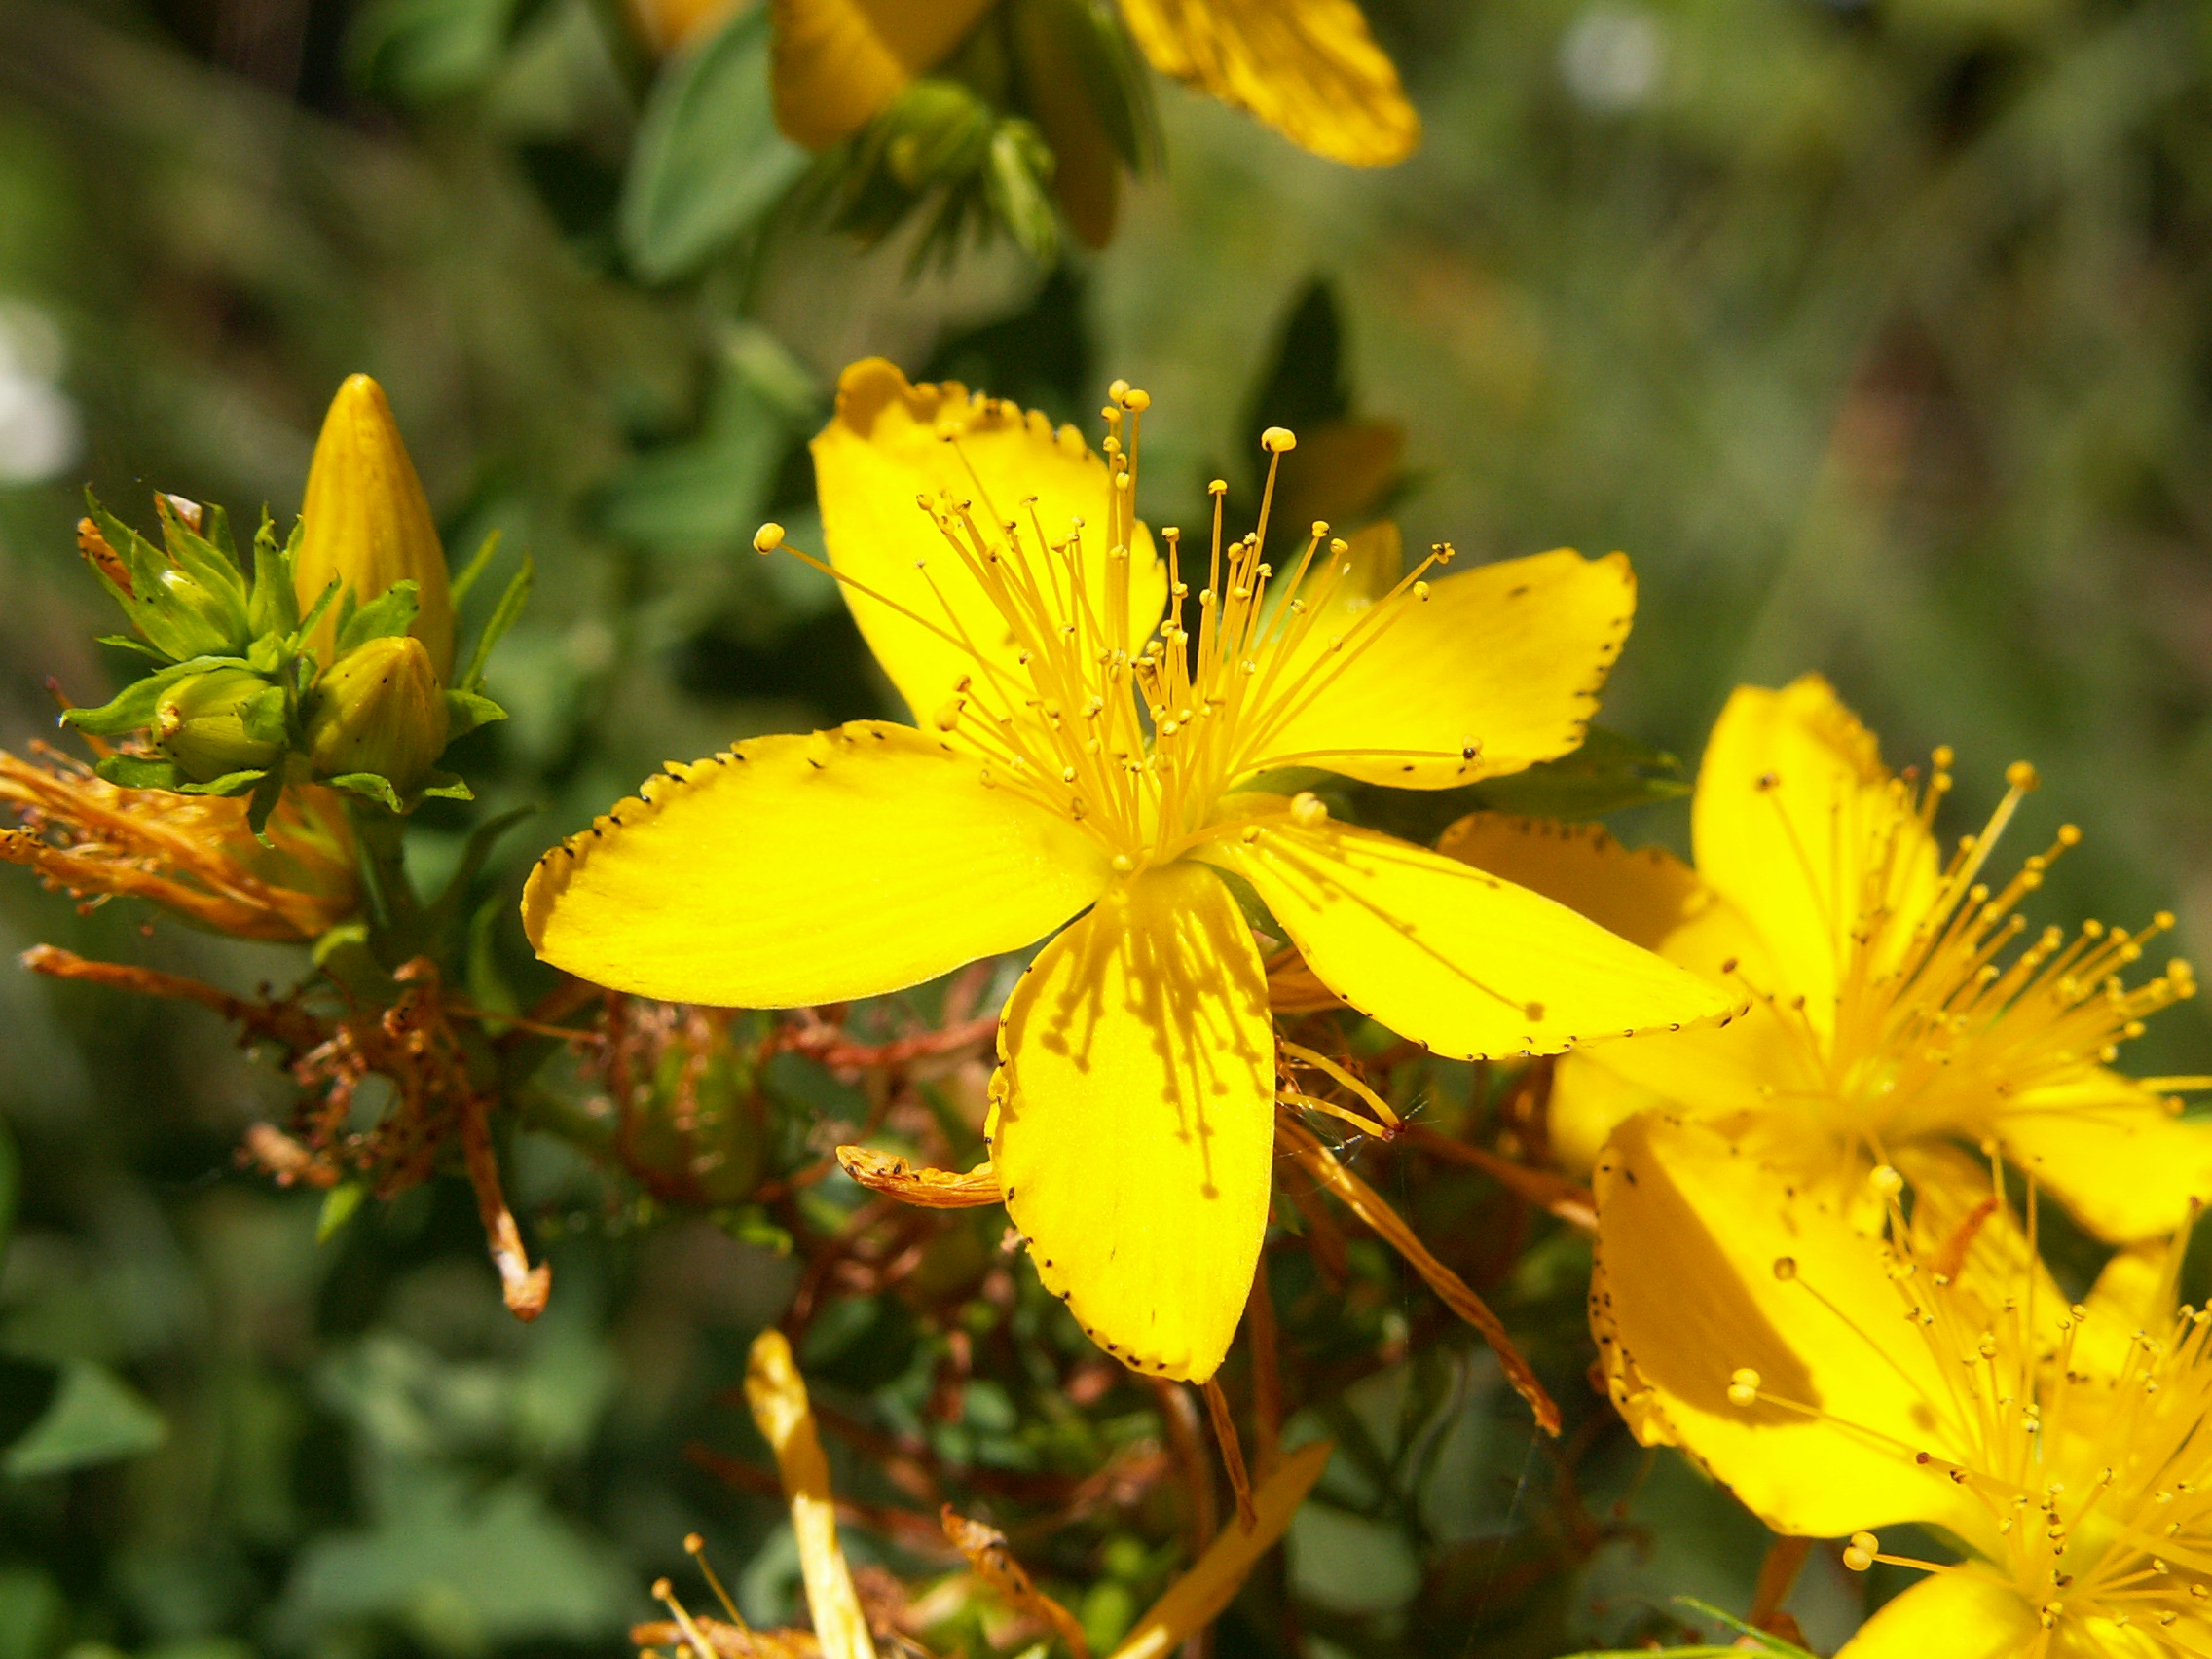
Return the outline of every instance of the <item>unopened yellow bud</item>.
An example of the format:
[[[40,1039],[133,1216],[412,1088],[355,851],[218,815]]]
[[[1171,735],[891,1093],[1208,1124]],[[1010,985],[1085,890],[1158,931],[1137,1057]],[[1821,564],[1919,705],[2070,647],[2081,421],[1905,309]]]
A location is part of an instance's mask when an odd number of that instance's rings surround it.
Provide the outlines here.
[[[450,680],[454,649],[454,623],[445,557],[425,496],[381,387],[368,375],[354,374],[344,382],[330,405],[313,456],[302,509],[302,535],[295,567],[295,586],[303,612],[312,608],[335,575],[359,607],[378,599],[400,579],[417,582],[419,608],[409,632],[423,643],[438,682]],[[328,660],[334,646],[339,608],[333,605],[309,642]]]
[[[329,778],[367,773],[385,777],[401,795],[412,793],[432,769],[447,744],[450,717],[443,691],[424,644],[412,636],[388,636],[363,643],[322,675],[311,696],[307,718],[307,743],[317,777]]]

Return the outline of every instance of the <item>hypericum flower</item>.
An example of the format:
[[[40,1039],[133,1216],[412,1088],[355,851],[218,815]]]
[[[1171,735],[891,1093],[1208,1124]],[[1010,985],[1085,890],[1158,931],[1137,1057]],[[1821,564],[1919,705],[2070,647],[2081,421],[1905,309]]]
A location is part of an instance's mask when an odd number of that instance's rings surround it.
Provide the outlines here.
[[[332,400],[314,450],[301,512],[302,534],[293,563],[300,609],[309,612],[334,578],[358,607],[372,604],[402,579],[416,582],[417,608],[407,632],[423,643],[439,683],[453,683],[454,620],[446,559],[424,493],[382,388],[370,376],[356,373],[347,378]],[[312,639],[329,669],[343,614],[352,608],[342,602],[328,609]]]
[[[245,799],[119,787],[96,776],[90,767],[43,745],[34,745],[34,761],[0,753],[0,801],[18,813],[22,828],[0,831],[0,859],[33,867],[51,884],[92,903],[115,897],[144,898],[206,929],[239,938],[292,942],[313,940],[357,911],[358,882],[354,842],[338,797],[324,789],[299,788],[287,794],[265,825],[266,844],[252,835]]]
[[[744,1390],[756,1426],[776,1456],[800,1564],[811,1629],[757,1631],[746,1626],[703,1558],[703,1542],[695,1533],[684,1540],[731,1620],[695,1617],[682,1605],[665,1578],[653,1587],[673,1620],[634,1628],[633,1640],[653,1659],[655,1644],[666,1643],[689,1659],[784,1659],[818,1653],[822,1659],[876,1659],[875,1634],[886,1635],[902,1649],[919,1651],[892,1622],[871,1631],[871,1620],[838,1539],[834,1497],[806,1389],[784,1333],[770,1328],[754,1341]],[[1258,1560],[1277,1542],[1329,1460],[1332,1443],[1311,1441],[1289,1452],[1255,1491],[1249,1520],[1220,1532],[1116,1646],[1110,1659],[1162,1659],[1211,1623],[1227,1606]],[[948,1503],[940,1513],[944,1534],[971,1562],[966,1585],[940,1585],[910,1610],[917,1616],[937,1605],[950,1612],[977,1590],[1059,1636],[1076,1659],[1090,1656],[1082,1626],[1066,1607],[1039,1589],[1014,1559],[1003,1531],[958,1516]]]
[[[2169,1089],[2202,1086],[2199,1079],[2130,1079],[2108,1068],[2147,1015],[2194,992],[2184,961],[2130,988],[2120,977],[2172,916],[2133,933],[2087,921],[2071,939],[2054,925],[2031,937],[2016,905],[2039,887],[2050,860],[2080,839],[2072,825],[2002,884],[1986,874],[1995,842],[2037,779],[2018,763],[1987,827],[1942,855],[1932,823],[1951,784],[1949,750],[1938,750],[1925,783],[1883,767],[1875,741],[1818,676],[1778,690],[1739,688],[1714,725],[1693,804],[1696,871],[1656,848],[1629,855],[1604,834],[1476,816],[1448,830],[1440,848],[1561,899],[1621,934],[1753,998],[1751,1014],[1722,1030],[1695,1030],[1569,1057],[1558,1070],[1552,1107],[1553,1143],[1569,1162],[1587,1168],[1616,1123],[1650,1106],[1713,1120],[1832,1193],[1860,1194],[1868,1168],[1893,1166],[1918,1185],[1981,1179],[1950,1141],[1994,1139],[2095,1234],[2120,1243],[2166,1233],[2194,1196],[2212,1198],[2212,1123],[2181,1120]]]
[[[1881,1560],[1931,1573],[1889,1604],[1845,1647],[1839,1659],[2173,1659],[2212,1653],[2212,1315],[2174,1303],[2186,1233],[2169,1247],[2139,1246],[2117,1255],[2084,1304],[2070,1307],[2035,1256],[2033,1198],[2023,1234],[1986,1171],[1978,1204],[1918,1203],[1908,1224],[1888,1180],[1887,1237],[1871,1234],[1843,1206],[1788,1188],[1789,1172],[1748,1154],[1712,1125],[1645,1114],[1618,1129],[1596,1172],[1601,1235],[1592,1317],[1625,1413],[1645,1443],[1677,1442],[1778,1532],[1850,1538],[1843,1560],[1860,1571]],[[1877,1530],[1905,1522],[1940,1528],[1970,1552],[1954,1565],[1885,1552]]]
[[[523,898],[528,936],[547,961],[604,984],[665,1000],[768,1008],[831,1003],[904,988],[1054,932],[1004,1009],[988,1135],[995,1178],[1043,1277],[1098,1343],[1135,1368],[1202,1381],[1218,1366],[1245,1303],[1271,1199],[1276,1054],[1261,953],[1229,881],[1247,883],[1333,994],[1439,1053],[1461,1057],[1555,1053],[1577,1042],[1723,1016],[1729,995],[1512,883],[1384,835],[1333,821],[1321,800],[1253,787],[1258,774],[1296,764],[1430,790],[1514,771],[1575,747],[1629,619],[1634,594],[1626,560],[1554,552],[1428,581],[1446,547],[1378,596],[1346,591],[1353,562],[1320,525],[1278,582],[1258,535],[1222,546],[1217,485],[1212,581],[1195,597],[1171,578],[1132,502],[1142,393],[1118,385],[1102,460],[1073,430],[953,387],[912,387],[887,362],[848,369],[833,419],[813,445],[829,551],[865,637],[927,729],[866,719],[810,736],[766,737],[664,774],[540,862]],[[1273,428],[1264,442],[1278,459],[1294,439]]]
[[[1316,155],[1356,166],[1388,166],[1403,160],[1418,144],[1421,128],[1388,57],[1373,40],[1356,0],[1119,0],[1128,31],[1155,68],[1252,115]],[[966,40],[996,0],[774,0],[773,92],[779,124],[793,140],[818,150],[838,143],[886,111],[909,82],[939,66]]]

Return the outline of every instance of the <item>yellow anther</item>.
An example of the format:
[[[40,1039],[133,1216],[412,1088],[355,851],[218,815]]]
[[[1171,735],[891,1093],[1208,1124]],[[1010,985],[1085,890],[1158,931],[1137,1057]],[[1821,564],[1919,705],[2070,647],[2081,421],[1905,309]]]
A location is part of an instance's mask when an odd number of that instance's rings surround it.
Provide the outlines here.
[[[786,533],[784,527],[778,523],[768,522],[759,527],[753,539],[753,545],[756,551],[763,555],[773,552],[782,546]]]
[[[1303,792],[1293,798],[1290,809],[1294,822],[1305,828],[1315,828],[1327,820],[1328,816],[1327,808],[1317,795],[1309,792]]]
[[[1844,1566],[1856,1572],[1865,1572],[1873,1565],[1879,1553],[1879,1540],[1874,1533],[1861,1531],[1853,1534],[1842,1556]]]
[[[1755,1403],[1763,1381],[1756,1369],[1739,1368],[1732,1373],[1727,1394],[1730,1403],[1740,1408],[1748,1408]]]
[[[1869,1186],[1885,1199],[1897,1197],[1903,1188],[1903,1179],[1897,1169],[1887,1164],[1881,1164],[1870,1171],[1867,1178]]]
[[[1775,1259],[1772,1270],[1774,1276],[1778,1281],[1788,1282],[1796,1278],[1798,1272],[1798,1264],[1793,1257],[1785,1256]]]
[[[1271,453],[1279,454],[1296,448],[1296,437],[1290,429],[1279,426],[1270,426],[1261,435],[1261,447]]]
[[[1141,413],[1150,407],[1151,399],[1149,393],[1141,388],[1128,387],[1121,395],[1121,401],[1124,407],[1133,412]]]
[[[2009,787],[2023,792],[2032,791],[2039,787],[2040,777],[2035,767],[2026,761],[2015,761],[2007,768],[2006,777]]]
[[[1209,495],[1221,497],[1226,495],[1229,487],[1227,481],[1217,478],[1209,481],[1207,488]]]

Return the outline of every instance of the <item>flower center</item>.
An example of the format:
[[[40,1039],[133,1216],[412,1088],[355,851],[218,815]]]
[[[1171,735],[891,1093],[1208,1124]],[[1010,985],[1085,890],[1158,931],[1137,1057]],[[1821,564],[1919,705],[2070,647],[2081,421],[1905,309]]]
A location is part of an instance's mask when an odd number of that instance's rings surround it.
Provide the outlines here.
[[[1911,773],[1891,780],[1869,812],[1866,793],[1841,779],[1831,817],[1857,880],[1836,879],[1834,903],[1847,913],[1828,918],[1838,961],[1833,1020],[1825,1032],[1808,1014],[1803,1002],[1761,993],[1792,1036],[1802,1078],[1800,1093],[1830,1129],[1849,1167],[1886,1160],[1885,1140],[1979,1130],[2008,1098],[2116,1060],[2120,1043],[2142,1033],[2147,1015],[2195,994],[2191,965],[2177,957],[2144,984],[2125,986],[2120,972],[2140,960],[2147,942],[2175,924],[2167,912],[2135,933],[2087,920],[2072,938],[2053,925],[2021,946],[2028,925],[2016,906],[2041,886],[2051,862],[2082,839],[2071,824],[1998,889],[1982,877],[1994,846],[2038,777],[2020,762],[2008,770],[2008,791],[1980,833],[1963,837],[1942,868],[1934,867],[1932,821],[1951,786],[1951,751],[1941,748],[1923,787]],[[1810,878],[1812,863],[1777,801],[1777,814]],[[2165,1078],[2153,1085],[2189,1088],[2201,1080]]]
[[[1225,542],[1225,481],[1213,481],[1209,578],[1195,596],[1180,576],[1181,531],[1164,528],[1168,605],[1160,619],[1132,614],[1132,549],[1141,535],[1134,504],[1141,422],[1150,395],[1118,381],[1103,411],[1108,483],[1102,531],[1077,516],[1057,533],[1041,518],[1036,498],[997,503],[962,447],[963,421],[941,422],[938,435],[959,455],[975,493],[917,497],[950,554],[920,569],[938,604],[934,614],[903,605],[784,541],[780,526],[764,526],[755,544],[762,552],[785,549],[955,645],[972,665],[938,708],[916,714],[980,757],[984,782],[1021,794],[1098,836],[1123,873],[1172,860],[1223,829],[1222,798],[1254,771],[1325,758],[1283,749],[1294,722],[1383,636],[1394,618],[1428,599],[1427,571],[1455,556],[1441,543],[1372,604],[1347,603],[1348,546],[1316,521],[1292,571],[1282,579],[1263,555],[1281,456],[1297,444],[1285,427],[1262,434],[1270,464],[1256,531]],[[945,580],[979,588],[1003,626],[1003,643],[977,640],[946,594]],[[1437,751],[1330,750],[1326,759],[1353,754],[1438,757]],[[1480,746],[1470,741],[1455,757],[1470,762]]]
[[[1906,1323],[1925,1346],[1929,1366],[1915,1366],[1856,1324],[1786,1257],[1775,1271],[1836,1313],[1840,1339],[1873,1345],[1892,1373],[1919,1379],[1937,1453],[1853,1422],[1849,1410],[1821,1410],[1768,1393],[1754,1371],[1736,1372],[1729,1398],[1742,1408],[1763,1403],[1829,1420],[1881,1449],[1943,1476],[1972,1494],[1989,1524],[1974,1543],[1987,1559],[1948,1565],[1884,1553],[1872,1533],[1857,1534],[1844,1560],[1860,1571],[1878,1560],[1927,1570],[2000,1579],[2016,1590],[2050,1634],[2029,1652],[2042,1659],[2063,1627],[2096,1619],[2154,1635],[2161,1652],[2202,1654],[2212,1622],[2212,1313],[2183,1306],[2154,1331],[2134,1330],[2112,1309],[2040,1307],[2032,1276],[1994,1306],[1962,1269],[1996,1201],[1973,1210],[1930,1260],[1919,1257],[1893,1195],[1886,1265]],[[2186,1230],[2171,1247],[2162,1301],[2170,1308],[2172,1280],[2188,1242]],[[2034,1208],[2031,1197],[2028,1244],[2034,1251]]]

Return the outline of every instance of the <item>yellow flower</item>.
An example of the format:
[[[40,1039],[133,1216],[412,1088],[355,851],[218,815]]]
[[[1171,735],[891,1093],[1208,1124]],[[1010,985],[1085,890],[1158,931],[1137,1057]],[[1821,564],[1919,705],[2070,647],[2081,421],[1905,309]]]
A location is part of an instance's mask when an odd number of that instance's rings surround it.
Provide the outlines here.
[[[1373,40],[1356,0],[1119,0],[1127,29],[1154,67],[1257,118],[1314,154],[1359,166],[1388,166],[1404,160],[1419,143],[1420,126],[1388,57]],[[773,92],[779,124],[793,140],[821,151],[848,137],[888,109],[908,83],[940,66],[966,39],[996,0],[774,0]],[[1070,148],[1058,131],[1048,131],[1058,151]],[[1044,93],[1065,96],[1066,89],[1045,88]]]
[[[1333,994],[1440,1053],[1459,1057],[1556,1052],[1580,1040],[1720,1016],[1729,996],[1534,894],[1408,843],[1331,820],[1321,801],[1250,787],[1267,769],[1301,764],[1422,789],[1508,773],[1575,747],[1634,605],[1627,563],[1556,551],[1427,582],[1445,548],[1380,595],[1346,586],[1378,562],[1315,533],[1271,605],[1271,570],[1255,537],[1221,546],[1217,485],[1213,582],[1198,596],[1173,583],[1132,503],[1141,393],[1118,385],[1103,460],[1073,430],[953,387],[912,387],[887,362],[848,369],[833,419],[813,445],[829,550],[863,634],[926,728],[866,720],[809,736],[767,737],[665,774],[539,863],[523,899],[529,938],[547,961],[604,984],[665,1000],[765,1007],[833,1003],[906,987],[1064,928],[1041,952],[1004,1010],[989,1135],[996,1180],[1044,1279],[1106,1349],[1144,1371],[1203,1381],[1216,1369],[1244,1305],[1269,1208],[1276,1058],[1261,954],[1230,883],[1247,884]]]
[[[360,606],[376,601],[400,579],[416,581],[419,609],[408,631],[424,644],[439,683],[451,682],[454,649],[454,622],[445,556],[427,501],[382,387],[366,374],[353,374],[343,383],[329,408],[313,455],[301,514],[301,537],[295,557],[295,584],[302,612],[311,608],[335,577]],[[330,608],[311,640],[329,668],[340,618],[338,606]]]
[[[2180,1659],[2212,1651],[2212,1315],[2174,1305],[2185,1241],[2120,1252],[2083,1305],[2070,1307],[2034,1255],[2032,1230],[2022,1233],[1983,1173],[1980,1203],[1918,1202],[1910,1221],[1890,1201],[1887,1237],[1869,1234],[1844,1205],[1786,1192],[1790,1171],[1749,1155],[1712,1125],[1649,1114],[1621,1126],[1596,1172],[1601,1256],[1592,1315],[1624,1409],[1646,1443],[1677,1441],[1774,1530],[1803,1536],[1848,1536],[1847,1566],[1893,1562],[1931,1573],[1874,1615],[1838,1659]],[[1878,1530],[1907,1522],[1941,1529],[1969,1551],[1956,1566],[1888,1553]]]
[[[247,828],[247,800],[118,787],[99,778],[91,769],[41,745],[35,762],[0,752],[0,802],[19,815],[23,828],[0,831],[0,859],[36,868],[49,883],[92,903],[117,896],[147,899],[206,929],[239,938],[292,942],[311,941],[354,913],[358,903],[355,849],[343,808],[330,791],[310,787],[289,791],[266,823],[267,845]]]
[[[2036,778],[2020,764],[1988,826],[1944,857],[1931,824],[1951,783],[1944,750],[1924,786],[1884,768],[1874,740],[1821,679],[1807,676],[1781,691],[1739,688],[1716,722],[1698,780],[1693,818],[1697,871],[1656,849],[1628,854],[1600,831],[1535,832],[1503,819],[1475,817],[1448,830],[1440,848],[1552,895],[1627,937],[1753,998],[1750,1014],[1722,1030],[1689,1031],[1570,1057],[1558,1068],[1552,1112],[1554,1144],[1570,1163],[1587,1168],[1618,1122],[1650,1106],[1712,1120],[1833,1194],[1861,1195],[1867,1169],[1892,1166],[1916,1183],[1978,1184],[1976,1167],[1948,1143],[1992,1138],[2101,1238],[2125,1243],[2170,1231],[2192,1196],[2212,1198],[2212,1123],[2182,1120],[2159,1087],[2193,1087],[2198,1079],[2130,1080],[2108,1066],[2149,1014],[2194,992],[2184,961],[2130,989],[2119,977],[2171,916],[2136,933],[2086,923],[2071,939],[2054,926],[2031,937],[2015,906],[2039,887],[2050,859],[2080,839],[2072,826],[2002,884],[1987,873],[1995,842]]]

